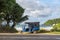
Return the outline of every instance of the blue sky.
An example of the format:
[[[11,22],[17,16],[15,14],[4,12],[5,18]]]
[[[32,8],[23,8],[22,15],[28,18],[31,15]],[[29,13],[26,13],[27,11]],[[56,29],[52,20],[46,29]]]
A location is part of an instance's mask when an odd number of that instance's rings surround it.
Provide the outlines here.
[[[17,3],[25,9],[24,15],[29,15],[29,20],[26,20],[32,22],[37,22],[38,21],[42,24],[48,20],[51,19],[60,18],[60,0],[16,0]]]

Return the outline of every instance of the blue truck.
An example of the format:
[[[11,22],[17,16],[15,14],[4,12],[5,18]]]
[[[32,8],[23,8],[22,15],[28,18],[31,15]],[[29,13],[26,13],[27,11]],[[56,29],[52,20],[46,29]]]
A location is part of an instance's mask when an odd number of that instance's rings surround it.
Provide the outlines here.
[[[25,24],[28,24],[28,27],[26,27],[26,25],[23,27],[23,32],[32,32],[40,30],[39,29],[39,22],[26,22]]]

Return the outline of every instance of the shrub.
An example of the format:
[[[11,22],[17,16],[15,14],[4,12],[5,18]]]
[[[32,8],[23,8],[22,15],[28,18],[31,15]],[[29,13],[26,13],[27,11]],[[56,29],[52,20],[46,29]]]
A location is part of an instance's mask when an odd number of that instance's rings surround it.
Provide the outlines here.
[[[60,32],[60,29],[52,29],[51,32]]]
[[[14,33],[18,32],[15,28],[11,28],[10,31],[12,33]]]
[[[18,32],[15,28],[7,27],[0,27],[0,33],[14,33]]]
[[[60,23],[54,25],[52,30],[50,31],[54,32],[52,31],[60,32]]]

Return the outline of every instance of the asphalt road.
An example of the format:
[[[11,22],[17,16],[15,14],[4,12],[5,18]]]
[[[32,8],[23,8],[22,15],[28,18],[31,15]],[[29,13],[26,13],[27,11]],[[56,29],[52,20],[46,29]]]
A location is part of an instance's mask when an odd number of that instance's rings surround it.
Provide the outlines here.
[[[60,35],[0,35],[0,40],[60,40]]]

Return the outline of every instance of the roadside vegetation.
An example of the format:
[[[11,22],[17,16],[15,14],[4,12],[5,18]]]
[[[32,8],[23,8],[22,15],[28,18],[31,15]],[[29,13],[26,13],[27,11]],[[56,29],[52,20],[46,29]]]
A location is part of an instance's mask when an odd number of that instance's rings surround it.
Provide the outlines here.
[[[55,19],[49,20],[43,24],[48,25],[50,25],[54,28],[50,30],[52,31],[50,32],[54,32],[57,33],[55,32],[59,33],[60,31],[60,18]]]
[[[52,31],[59,32],[60,32],[60,23],[59,23],[55,25],[53,25],[53,29],[50,31],[54,32]]]
[[[40,33],[50,33],[50,31],[43,29],[41,29],[37,32]]]
[[[0,33],[17,33],[18,31],[14,28],[8,27],[4,26],[6,27],[0,27]]]
[[[52,19],[45,22],[44,24],[47,25],[59,24],[60,22],[60,18],[55,18],[57,19]]]

